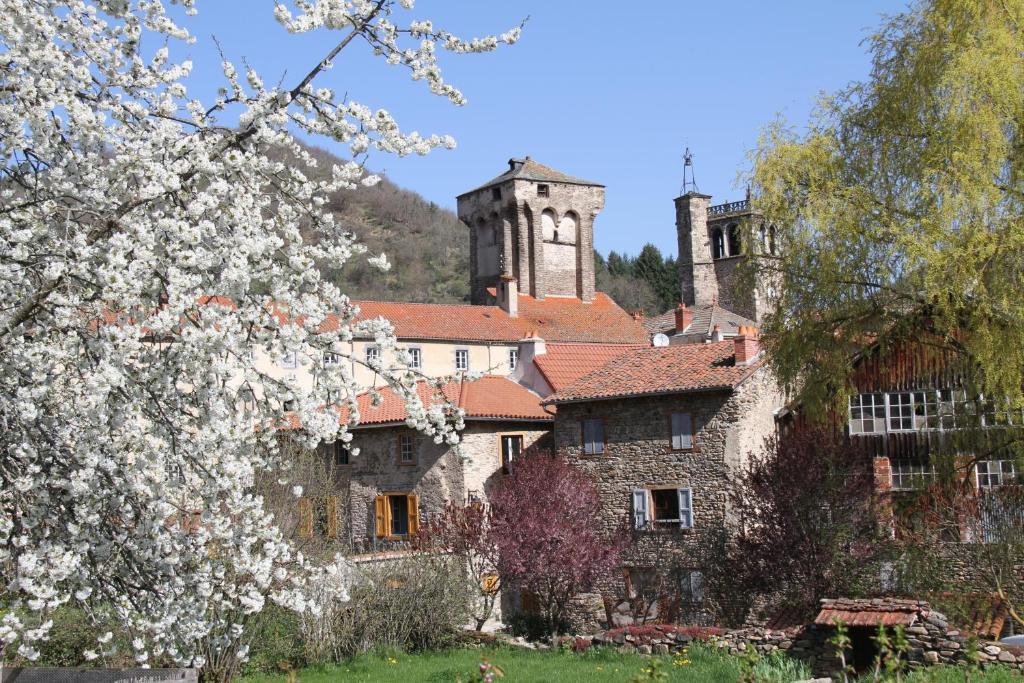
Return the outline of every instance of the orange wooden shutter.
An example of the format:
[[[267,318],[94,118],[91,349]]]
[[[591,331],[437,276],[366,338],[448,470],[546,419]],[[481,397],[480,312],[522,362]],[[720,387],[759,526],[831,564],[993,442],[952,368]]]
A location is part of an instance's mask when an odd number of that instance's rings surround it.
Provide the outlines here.
[[[337,513],[337,496],[327,496],[325,508],[326,516],[326,529],[327,537],[333,539],[337,538],[338,534]]]
[[[492,573],[488,574],[485,574],[482,578],[481,586],[482,592],[489,595],[497,592],[499,585],[499,575]]]
[[[419,521],[418,498],[417,494],[410,494],[407,496],[408,518],[408,526],[409,536],[412,537],[418,534],[419,528]]]
[[[311,537],[313,533],[313,511],[310,499],[304,497],[299,499],[298,504],[299,526],[299,533],[300,537],[307,538]]]
[[[375,498],[375,507],[376,537],[381,538],[387,536],[389,532],[388,516],[389,512],[386,496],[380,495]]]

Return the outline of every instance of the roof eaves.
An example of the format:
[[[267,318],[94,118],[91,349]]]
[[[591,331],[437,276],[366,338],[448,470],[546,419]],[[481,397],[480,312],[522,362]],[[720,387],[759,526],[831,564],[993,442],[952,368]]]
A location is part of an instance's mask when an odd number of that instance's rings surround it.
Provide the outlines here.
[[[560,399],[553,397],[542,401],[542,405],[554,405],[612,400],[627,398],[685,394],[714,392],[726,390],[733,390],[739,384],[723,384],[719,385],[685,388],[675,388],[653,391],[630,392],[616,394]]]

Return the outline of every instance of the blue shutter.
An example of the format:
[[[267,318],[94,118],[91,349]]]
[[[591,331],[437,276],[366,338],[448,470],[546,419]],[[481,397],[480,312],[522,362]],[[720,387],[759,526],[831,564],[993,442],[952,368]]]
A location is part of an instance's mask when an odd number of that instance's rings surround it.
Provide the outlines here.
[[[633,489],[633,502],[634,524],[636,529],[642,529],[646,527],[648,518],[647,492],[646,489]]]
[[[687,488],[678,489],[679,513],[680,527],[688,529],[693,527],[692,501],[691,493],[691,489]]]
[[[672,450],[689,450],[693,448],[692,422],[690,413],[671,413]]]

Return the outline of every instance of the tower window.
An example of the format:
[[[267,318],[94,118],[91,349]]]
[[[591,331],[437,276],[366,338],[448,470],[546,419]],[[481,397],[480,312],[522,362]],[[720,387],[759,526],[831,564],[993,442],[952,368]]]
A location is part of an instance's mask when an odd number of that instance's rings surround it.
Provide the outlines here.
[[[740,244],[739,229],[736,224],[733,224],[728,227],[728,256],[736,256],[740,255]]]
[[[549,197],[549,186],[546,184],[537,184],[537,196],[542,197]]]
[[[715,228],[712,233],[712,243],[713,259],[719,259],[725,257],[725,247],[723,234],[721,229]]]
[[[497,187],[492,189],[492,200],[496,201],[500,201],[502,197],[501,189]]]
[[[775,255],[777,247],[777,242],[776,229],[774,225],[769,228],[769,244],[768,246],[770,254]]]

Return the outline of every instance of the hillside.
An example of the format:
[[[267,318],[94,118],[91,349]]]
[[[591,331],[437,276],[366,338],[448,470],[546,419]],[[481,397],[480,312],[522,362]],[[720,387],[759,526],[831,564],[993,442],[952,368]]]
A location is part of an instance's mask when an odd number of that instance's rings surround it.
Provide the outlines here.
[[[386,179],[373,187],[335,193],[329,204],[344,226],[354,232],[373,254],[385,253],[393,267],[385,274],[361,261],[352,261],[342,271],[331,274],[343,291],[353,298],[434,303],[461,303],[469,300],[469,231],[451,211],[425,199],[415,192],[400,187]],[[658,314],[675,303],[664,293],[666,280],[675,287],[675,259],[663,260],[655,247],[648,244],[636,259],[611,252],[607,262],[595,251],[597,288],[608,293],[626,310],[642,309],[650,315]],[[345,161],[321,148],[309,148],[323,169]]]

